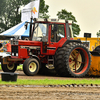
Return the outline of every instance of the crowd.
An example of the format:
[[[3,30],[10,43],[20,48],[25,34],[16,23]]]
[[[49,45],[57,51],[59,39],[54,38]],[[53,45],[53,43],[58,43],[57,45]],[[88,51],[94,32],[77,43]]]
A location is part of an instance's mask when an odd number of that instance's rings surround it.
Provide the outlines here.
[[[11,52],[11,45],[10,40],[6,42],[4,41],[0,41],[0,52]]]
[[[11,53],[11,39],[9,40],[0,40],[0,52],[7,52]],[[25,38],[22,40],[26,40],[29,41],[29,38]],[[20,38],[19,40],[21,40]]]

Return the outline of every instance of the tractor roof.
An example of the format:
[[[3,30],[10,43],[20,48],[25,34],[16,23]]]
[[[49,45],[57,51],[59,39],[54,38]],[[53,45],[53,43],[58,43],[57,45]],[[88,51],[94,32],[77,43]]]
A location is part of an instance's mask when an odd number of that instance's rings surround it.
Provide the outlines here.
[[[37,22],[55,22],[60,23],[64,23],[68,22],[68,23],[72,24],[72,20],[68,20],[60,19],[47,19],[37,18],[32,19]]]

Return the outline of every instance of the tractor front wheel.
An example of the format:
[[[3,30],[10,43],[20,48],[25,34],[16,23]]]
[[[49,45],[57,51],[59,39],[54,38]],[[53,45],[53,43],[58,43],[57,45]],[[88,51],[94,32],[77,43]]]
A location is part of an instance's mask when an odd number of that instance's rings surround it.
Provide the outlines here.
[[[3,59],[1,62],[1,67],[4,72],[15,72],[17,68],[17,64],[16,64],[13,62],[9,62],[9,64],[3,64]]]
[[[37,59],[33,58],[29,58],[25,60],[23,64],[23,70],[25,74],[29,76],[33,76],[37,74],[39,70],[40,67],[39,62]]]

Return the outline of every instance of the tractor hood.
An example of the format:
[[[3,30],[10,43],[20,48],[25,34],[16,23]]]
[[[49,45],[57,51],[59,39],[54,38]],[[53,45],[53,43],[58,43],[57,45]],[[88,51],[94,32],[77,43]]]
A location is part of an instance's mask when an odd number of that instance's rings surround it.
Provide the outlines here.
[[[24,46],[40,46],[41,44],[41,42],[37,41],[33,41],[21,40],[11,40],[11,45],[15,45]]]

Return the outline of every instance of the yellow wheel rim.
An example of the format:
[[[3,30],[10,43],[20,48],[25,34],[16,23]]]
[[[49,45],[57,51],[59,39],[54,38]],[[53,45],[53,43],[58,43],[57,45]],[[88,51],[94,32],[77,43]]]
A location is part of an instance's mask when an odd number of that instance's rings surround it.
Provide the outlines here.
[[[14,64],[9,65],[11,64],[7,64],[7,68],[10,70],[13,70],[14,68]]]
[[[29,68],[30,72],[35,72],[37,67],[36,63],[32,62],[31,64],[30,62]]]
[[[82,61],[82,57],[80,53],[81,52],[77,50],[73,50],[75,51],[72,51],[69,57],[69,66],[72,71],[75,72],[80,68]]]

